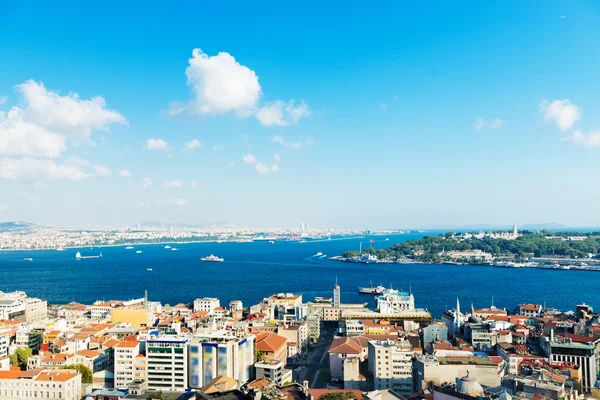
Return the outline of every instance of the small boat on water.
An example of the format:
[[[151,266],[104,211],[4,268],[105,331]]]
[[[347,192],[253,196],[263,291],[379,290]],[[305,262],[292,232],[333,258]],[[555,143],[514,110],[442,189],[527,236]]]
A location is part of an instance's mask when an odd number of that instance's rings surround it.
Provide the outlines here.
[[[60,246],[55,250],[60,251],[64,251],[64,248],[61,246]]]
[[[362,294],[373,294],[378,295],[383,293],[386,289],[381,285],[380,285],[376,287],[373,286],[372,281],[370,281],[370,287],[358,287],[358,292]]]
[[[144,252],[142,250],[138,250],[137,249],[136,254],[140,254]]]
[[[75,257],[77,260],[84,259],[94,259],[101,258],[103,257],[102,253],[99,253],[99,255],[86,256],[82,256],[80,252],[78,251],[77,250]]]
[[[269,243],[273,244],[276,243],[272,240],[270,240]]]
[[[315,255],[315,257],[318,257],[323,256],[323,253],[321,252],[317,252]]]
[[[147,268],[148,273],[149,272],[152,272],[154,270],[151,268]]]
[[[167,245],[166,246],[165,244],[164,249],[171,249],[171,246]]]
[[[24,258],[24,261],[33,261],[33,258]]]
[[[178,251],[179,249],[174,247],[170,249],[172,250],[170,251]]]
[[[133,246],[129,246],[125,247],[126,250],[130,250],[134,248]]]
[[[222,262],[225,260],[222,258],[212,255],[205,257],[201,258],[201,261],[208,262]]]
[[[386,237],[385,241],[389,241],[391,239],[387,238]]]

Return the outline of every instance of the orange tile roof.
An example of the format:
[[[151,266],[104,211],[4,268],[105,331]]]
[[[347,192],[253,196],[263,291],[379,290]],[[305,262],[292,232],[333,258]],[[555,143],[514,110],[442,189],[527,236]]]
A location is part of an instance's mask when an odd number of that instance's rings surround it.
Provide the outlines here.
[[[50,363],[65,362],[71,358],[75,357],[71,354],[57,353],[58,354],[46,353],[40,362],[45,363]]]
[[[65,370],[53,370],[51,371],[46,371],[42,372],[37,376],[35,380],[46,381],[56,381],[65,382],[70,380],[74,378],[79,374],[75,371]]]
[[[80,350],[77,354],[87,357],[92,358],[99,356],[102,353],[93,350],[83,349],[85,350]]]
[[[341,337],[333,339],[328,352],[331,353],[359,354],[362,352],[361,346],[349,337]]]
[[[256,349],[260,351],[272,352],[276,351],[286,344],[287,338],[274,333],[270,333],[263,337],[259,342],[257,338]]]
[[[0,371],[0,379],[16,379],[20,378],[23,374],[23,371],[19,370],[10,370],[6,371]]]
[[[120,348],[132,348],[137,347],[139,343],[138,342],[137,340],[133,341],[124,341],[117,343],[115,347]]]

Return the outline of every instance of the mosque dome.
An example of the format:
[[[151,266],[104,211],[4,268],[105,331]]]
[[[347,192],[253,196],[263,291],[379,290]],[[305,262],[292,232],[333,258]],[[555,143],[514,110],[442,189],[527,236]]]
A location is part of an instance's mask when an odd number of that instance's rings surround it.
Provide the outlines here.
[[[456,390],[457,391],[463,394],[467,394],[473,396],[479,396],[483,394],[483,388],[475,378],[471,377],[469,371],[467,371],[467,376],[457,379]]]
[[[468,322],[471,323],[477,323],[477,324],[482,322],[481,319],[473,315],[469,317]]]

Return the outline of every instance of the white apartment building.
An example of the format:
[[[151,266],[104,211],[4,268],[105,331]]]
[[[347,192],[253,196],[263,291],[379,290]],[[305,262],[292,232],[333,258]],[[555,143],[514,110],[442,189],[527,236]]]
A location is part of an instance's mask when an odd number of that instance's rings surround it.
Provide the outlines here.
[[[25,319],[28,324],[34,324],[42,321],[47,318],[47,301],[36,298],[25,298]]]
[[[146,344],[147,390],[168,391],[183,391],[189,387],[188,382],[188,338],[172,336],[163,336],[156,339],[148,340]]]
[[[8,328],[0,328],[0,357],[8,357],[8,354],[10,342],[10,329]]]
[[[395,341],[370,341],[368,349],[368,359],[369,371],[373,376],[373,386],[375,390],[390,389],[404,395],[408,395],[413,393],[412,367],[412,358],[414,354],[412,347],[407,340]]]
[[[218,298],[199,298],[194,300],[193,307],[194,312],[200,311],[204,311],[208,312],[208,315],[213,315],[216,308],[220,306],[220,302]]]
[[[237,337],[225,331],[219,331],[196,336],[192,339],[189,346],[189,376],[190,388],[199,389],[218,376],[223,376],[232,378],[243,384],[254,377],[255,345],[255,335],[250,335],[243,337]]]
[[[4,298],[6,299],[0,299],[0,319],[12,320],[11,319],[25,321],[25,303],[19,299]]]
[[[242,301],[238,300],[234,300],[229,303],[229,306],[232,312],[239,311],[243,310],[243,305]]]
[[[114,386],[118,389],[126,389],[129,383],[134,380],[134,360],[140,352],[140,346],[138,341],[123,341],[114,346]]]
[[[522,315],[532,317],[536,317],[540,315],[541,315],[543,308],[541,305],[529,304],[520,304],[519,307],[519,315]]]
[[[256,373],[256,379],[260,379],[264,378],[268,379],[276,385],[280,386],[287,382],[292,381],[292,370],[284,368],[284,363],[280,361],[272,361],[270,362],[265,362],[255,363],[254,365]]]
[[[380,313],[386,315],[400,313],[406,311],[411,311],[415,310],[414,299],[412,293],[404,292],[396,290],[389,290],[377,298],[377,307]]]
[[[34,370],[30,371],[0,371],[0,398],[3,400],[14,400],[31,399],[35,400],[48,399],[75,400],[80,400],[82,397],[81,375],[76,371],[68,370]]]
[[[110,311],[114,303],[110,302],[97,302],[92,305],[91,310],[91,319],[97,321],[98,321],[110,318]]]

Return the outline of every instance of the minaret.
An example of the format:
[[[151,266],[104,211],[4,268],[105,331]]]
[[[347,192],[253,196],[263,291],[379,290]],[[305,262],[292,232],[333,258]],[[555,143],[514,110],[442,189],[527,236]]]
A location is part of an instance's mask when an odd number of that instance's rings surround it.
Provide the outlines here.
[[[455,311],[454,322],[454,334],[457,334],[460,328],[460,305],[458,297],[457,298],[456,307]]]
[[[337,276],[336,278],[336,282],[334,286],[333,297],[333,306],[335,307],[339,307],[340,305],[340,287],[337,280]]]

